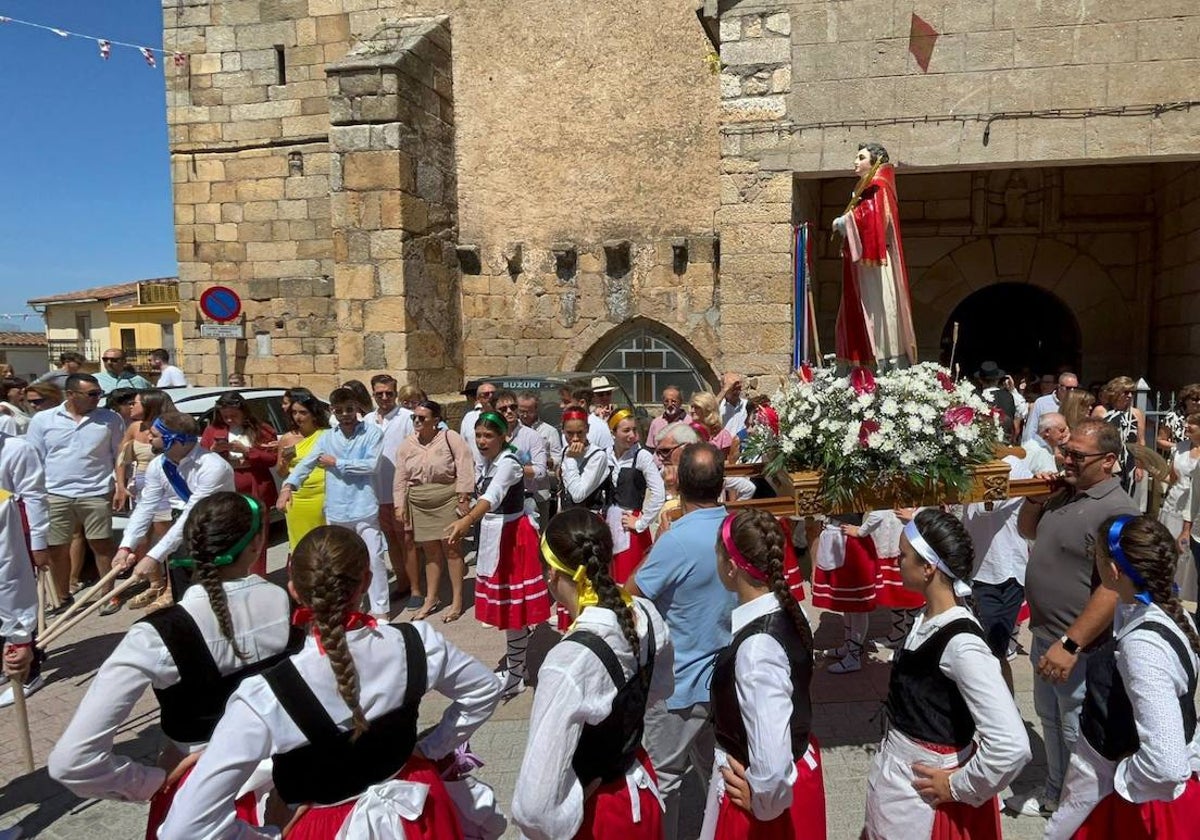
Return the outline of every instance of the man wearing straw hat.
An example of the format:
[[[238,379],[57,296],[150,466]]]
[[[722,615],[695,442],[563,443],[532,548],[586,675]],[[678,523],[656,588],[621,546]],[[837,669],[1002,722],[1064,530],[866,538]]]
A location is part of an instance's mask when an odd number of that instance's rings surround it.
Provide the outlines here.
[[[43,468],[34,448],[21,438],[0,433],[0,635],[3,639],[4,682],[15,676],[24,684],[24,696],[28,696],[42,687],[41,659],[33,649],[37,627],[37,585],[30,561],[29,548],[31,544],[35,561],[43,566],[50,560],[46,548],[48,521]],[[9,686],[0,697],[0,709],[12,705],[15,698],[14,687]],[[29,524],[29,543],[27,543],[19,504],[23,504]]]

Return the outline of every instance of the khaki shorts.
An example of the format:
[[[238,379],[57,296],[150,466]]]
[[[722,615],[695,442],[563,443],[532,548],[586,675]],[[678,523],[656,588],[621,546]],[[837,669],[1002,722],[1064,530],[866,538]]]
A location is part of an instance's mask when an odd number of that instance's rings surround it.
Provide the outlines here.
[[[49,494],[48,498],[49,516],[48,546],[69,545],[79,525],[82,524],[85,536],[89,540],[111,540],[113,536],[111,499],[107,496],[73,498]]]

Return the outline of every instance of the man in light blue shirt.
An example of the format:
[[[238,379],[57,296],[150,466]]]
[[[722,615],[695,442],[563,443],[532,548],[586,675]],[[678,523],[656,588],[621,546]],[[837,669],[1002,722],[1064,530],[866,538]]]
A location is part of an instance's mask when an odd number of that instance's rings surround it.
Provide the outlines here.
[[[137,374],[126,370],[126,358],[123,350],[116,348],[111,348],[103,352],[102,359],[103,369],[96,374],[96,380],[106,395],[119,388],[123,387],[143,390],[152,387],[148,380]]]
[[[77,526],[82,525],[101,575],[108,572],[114,551],[111,502],[114,468],[125,430],[124,422],[117,413],[98,407],[103,392],[95,376],[87,374],[73,374],[67,377],[64,403],[56,408],[39,412],[31,419],[26,438],[43,460],[49,511],[48,546],[52,579],[64,606],[69,605],[72,588],[78,583],[79,569],[71,570],[69,547]]]
[[[724,480],[724,462],[720,450],[708,443],[694,443],[672,451],[672,461],[677,464],[678,485],[683,514],[654,544],[651,552],[626,585],[630,593],[651,599],[667,623],[675,652],[675,691],[666,702],[653,705],[646,712],[643,743],[656,770],[666,809],[663,821],[664,837],[670,840],[677,837],[682,783],[688,771],[696,773],[702,784],[707,785],[714,759],[714,734],[709,722],[710,682],[716,654],[731,643],[731,616],[736,600],[719,580],[716,563],[716,542],[726,512],[720,501]],[[664,437],[664,443],[673,444],[673,438]]]
[[[379,519],[379,504],[375,483],[383,446],[383,431],[358,419],[359,407],[353,392],[345,388],[336,388],[330,396],[330,403],[337,426],[324,432],[306,457],[297,463],[282,486],[277,507],[284,511],[290,505],[292,494],[318,465],[326,469],[324,510],[327,523],[355,530],[366,544],[370,555],[371,573],[368,595],[372,615],[383,621],[390,620],[390,602],[387,571]]]

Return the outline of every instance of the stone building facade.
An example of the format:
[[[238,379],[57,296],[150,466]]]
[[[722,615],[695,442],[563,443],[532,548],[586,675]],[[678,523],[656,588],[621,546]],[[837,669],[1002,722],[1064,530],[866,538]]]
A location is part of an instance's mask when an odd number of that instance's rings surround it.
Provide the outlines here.
[[[816,227],[819,333],[831,352],[840,280],[838,253],[827,232],[853,186],[848,173],[858,141],[877,138],[898,162],[901,208],[921,356],[944,356],[952,323],[960,323],[959,359],[968,367],[986,354],[1008,367],[1081,366],[1086,381],[1132,372],[1165,387],[1200,377],[1200,168],[1196,151],[1200,112],[1170,106],[1190,99],[1200,56],[1200,11],[1191,0],[1136,4],[1123,0],[702,0],[615,0],[600,5],[527,0],[164,0],[165,48],[188,54],[188,63],[168,70],[168,107],[185,335],[202,382],[216,381],[216,344],[198,339],[196,299],[208,284],[229,284],[245,297],[248,336],[236,365],[255,383],[295,379],[321,387],[386,369],[438,393],[453,390],[463,376],[588,368],[667,349],[702,381],[728,368],[769,375],[788,368],[792,335],[792,225],[807,221]],[[939,33],[925,70],[908,50],[914,13]]]

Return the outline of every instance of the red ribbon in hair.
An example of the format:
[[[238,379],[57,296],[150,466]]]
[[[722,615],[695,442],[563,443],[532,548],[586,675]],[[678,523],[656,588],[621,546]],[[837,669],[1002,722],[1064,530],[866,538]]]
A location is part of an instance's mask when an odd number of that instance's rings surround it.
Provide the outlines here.
[[[768,576],[752,564],[737,547],[733,540],[732,531],[733,523],[736,513],[727,515],[723,522],[720,533],[723,544],[732,563],[754,580],[764,583],[769,581]]]
[[[343,625],[345,630],[350,631],[364,627],[377,628],[378,620],[369,614],[353,611],[347,613]],[[311,608],[307,607],[299,607],[293,614],[291,622],[294,626],[304,626],[314,622],[315,616]],[[326,651],[322,643],[318,629],[314,626],[311,632],[316,640],[318,649],[321,655],[325,655]]]
[[[562,411],[561,419],[563,423],[573,419],[588,420],[588,412],[583,409],[576,406],[570,406]]]

